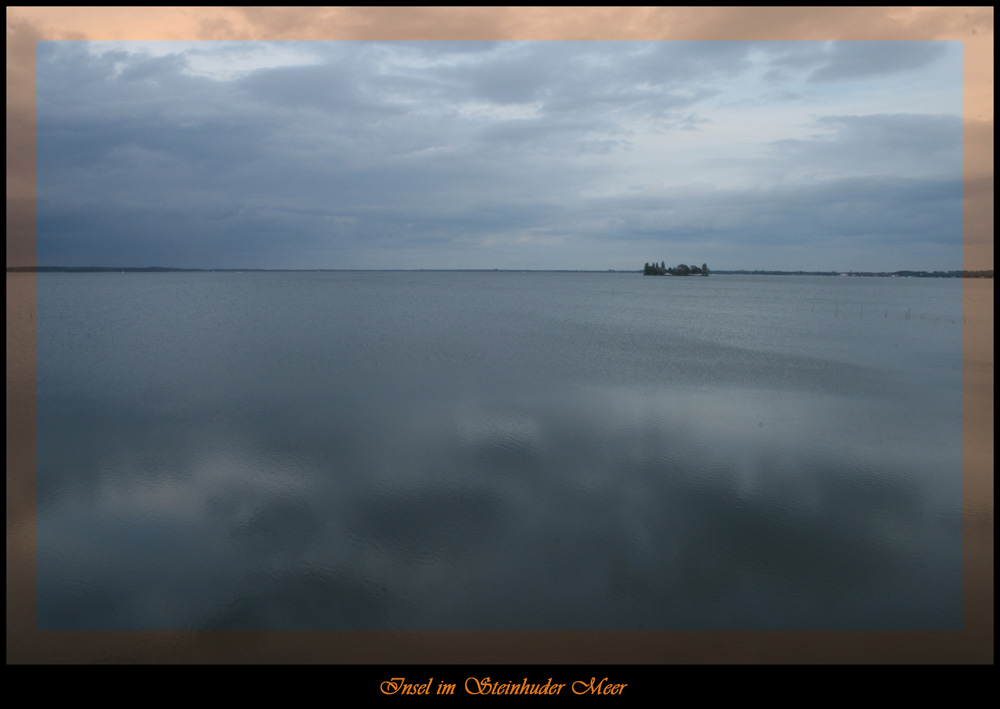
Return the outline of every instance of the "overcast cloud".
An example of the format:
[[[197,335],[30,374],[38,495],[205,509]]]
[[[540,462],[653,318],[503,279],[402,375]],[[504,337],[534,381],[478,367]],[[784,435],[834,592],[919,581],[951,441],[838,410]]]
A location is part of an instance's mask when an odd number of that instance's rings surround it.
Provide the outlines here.
[[[960,42],[39,42],[37,53],[38,264],[254,268],[422,268],[637,269],[648,260],[707,263],[717,269],[839,270],[954,269],[962,268],[962,59]]]

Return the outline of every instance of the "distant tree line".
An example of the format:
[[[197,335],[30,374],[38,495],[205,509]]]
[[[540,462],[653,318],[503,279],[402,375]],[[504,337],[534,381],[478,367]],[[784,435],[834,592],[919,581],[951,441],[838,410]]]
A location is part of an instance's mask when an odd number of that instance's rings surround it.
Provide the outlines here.
[[[675,267],[666,268],[665,261],[661,261],[658,265],[656,262],[644,264],[643,275],[649,275],[662,276],[666,275],[675,276],[687,276],[691,275],[706,276],[710,275],[706,263],[700,267],[693,265],[680,264]]]
[[[717,270],[713,273],[728,275],[804,275],[827,276],[876,277],[908,277],[931,278],[994,278],[993,270],[929,271],[913,271],[877,272],[799,271],[753,270]]]

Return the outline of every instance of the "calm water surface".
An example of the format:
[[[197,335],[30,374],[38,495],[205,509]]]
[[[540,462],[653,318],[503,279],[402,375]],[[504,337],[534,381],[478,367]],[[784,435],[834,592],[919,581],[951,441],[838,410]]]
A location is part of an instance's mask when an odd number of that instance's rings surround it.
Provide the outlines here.
[[[962,289],[961,280],[807,277],[644,278],[636,274],[339,272],[333,273],[38,274],[37,623],[43,629],[958,629],[962,619]]]

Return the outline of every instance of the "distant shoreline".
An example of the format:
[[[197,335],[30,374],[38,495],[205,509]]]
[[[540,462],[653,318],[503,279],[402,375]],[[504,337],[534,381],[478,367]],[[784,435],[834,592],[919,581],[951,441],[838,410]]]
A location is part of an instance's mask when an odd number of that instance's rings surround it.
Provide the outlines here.
[[[611,269],[599,270],[567,269],[273,269],[251,268],[204,268],[136,267],[112,267],[8,266],[7,272],[49,273],[54,272],[86,273],[103,272],[127,272],[134,273],[181,272],[483,272],[596,273],[631,273],[642,274],[642,270],[621,270]],[[774,275],[874,277],[960,278],[994,278],[994,270],[930,271],[857,272],[819,271],[741,270],[712,270],[712,274],[727,275]]]

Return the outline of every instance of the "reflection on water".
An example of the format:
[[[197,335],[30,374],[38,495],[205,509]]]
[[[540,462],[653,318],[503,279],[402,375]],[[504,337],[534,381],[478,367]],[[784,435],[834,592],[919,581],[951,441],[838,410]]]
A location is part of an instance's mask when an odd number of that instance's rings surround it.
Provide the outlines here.
[[[39,278],[38,412],[38,626],[43,629],[946,629],[962,627],[961,372],[960,283],[887,284],[885,279],[644,279],[622,274],[53,274]],[[839,311],[856,302],[884,316],[842,318]]]

